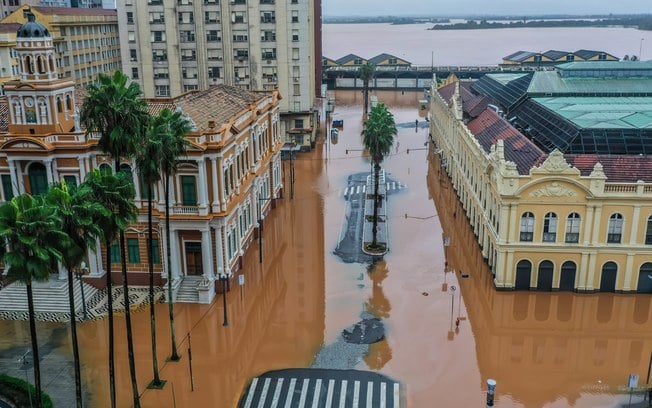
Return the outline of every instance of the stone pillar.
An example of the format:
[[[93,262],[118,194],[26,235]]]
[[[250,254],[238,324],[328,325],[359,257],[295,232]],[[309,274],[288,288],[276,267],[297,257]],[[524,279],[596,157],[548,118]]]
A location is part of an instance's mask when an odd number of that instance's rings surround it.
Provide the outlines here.
[[[52,158],[49,158],[43,161],[46,169],[46,177],[48,182],[51,186],[54,182],[52,171]]]
[[[204,209],[208,207],[207,188],[207,180],[205,168],[205,161],[203,157],[197,160],[198,172],[198,198],[199,202],[198,204],[200,209]]]
[[[135,195],[134,202],[137,208],[141,208],[142,206],[142,200],[140,188],[140,181],[138,175],[138,171],[135,165],[134,166],[131,171],[133,186],[134,184]]]
[[[26,193],[24,181],[23,177],[23,173],[21,168],[20,161],[17,160],[13,162],[16,164],[15,168],[16,174],[18,193],[17,195]]]
[[[594,220],[591,224],[593,225],[592,239],[591,240],[592,244],[595,245],[599,242],[599,236],[601,229],[601,216],[602,208],[601,206],[597,206],[595,210]],[[606,242],[606,235],[605,237],[604,236]]]
[[[596,275],[596,254],[594,253],[589,253],[589,259],[585,288],[588,292],[589,291],[593,290],[593,282]]]
[[[637,238],[640,219],[640,204],[635,204],[634,207],[633,216],[631,225],[631,229],[629,243],[631,245],[636,245],[637,241],[636,238]]]
[[[592,231],[591,229],[593,225],[594,208],[596,207],[589,205],[586,211],[586,219],[582,220],[584,229],[583,234],[583,239],[582,239],[584,246],[586,246],[593,242],[592,235],[591,237]]]
[[[212,251],[212,243],[211,239],[210,228],[202,230],[202,243],[201,241],[202,251],[203,275],[205,279],[211,281],[215,279],[214,273]]]
[[[586,290],[586,285],[588,273],[588,269],[589,265],[588,266],[589,254],[587,253],[582,253],[578,269],[579,276],[577,282],[578,282],[577,287],[578,290]]]
[[[67,280],[68,272],[66,268],[59,262],[57,262],[58,276],[58,280],[62,281],[66,281]]]
[[[229,182],[227,178],[227,171],[228,167],[223,166],[222,169],[221,178],[222,182],[222,186],[220,189],[220,193],[222,194],[221,201],[221,206],[223,211],[226,210],[226,203],[228,199],[229,194],[228,189],[228,184]]]
[[[509,220],[509,205],[502,205],[500,209],[499,219],[498,234],[499,244],[509,243],[509,225],[510,227]]]
[[[516,231],[517,228],[520,228],[520,220],[517,215],[517,205],[515,204],[510,205],[509,228],[508,234],[507,241],[510,242],[520,241],[520,231]]]
[[[212,188],[213,196],[211,205],[212,207],[212,212],[220,212],[220,203],[217,178],[219,173],[217,169],[217,157],[211,157],[210,160],[211,160],[212,182]]]
[[[514,282],[512,278],[511,279],[511,274],[506,274],[506,263],[507,253],[498,249],[496,258],[498,258],[493,261],[496,263],[495,274],[495,283],[496,287],[514,287]],[[510,281],[506,281],[507,278]]]
[[[626,263],[625,270],[625,274],[622,289],[624,291],[630,291],[634,289],[638,282],[634,283],[632,280],[634,270],[633,265],[634,260],[636,253],[627,253]],[[634,276],[638,277],[638,274]],[[616,285],[616,290],[618,288]],[[617,281],[616,284],[617,285]]]
[[[15,196],[19,195],[19,185],[17,173],[17,164],[16,160],[10,159],[8,161],[10,172],[11,181],[13,196]]]
[[[218,277],[224,274],[228,268],[225,267],[224,256],[223,233],[223,226],[221,222],[215,229],[215,235],[217,258],[217,262],[216,269]]]
[[[179,237],[177,229],[171,229],[171,263],[172,279],[175,280],[179,278],[182,274],[182,259],[180,255],[179,246]]]
[[[78,158],[79,167],[79,171],[80,177],[82,181],[85,179],[87,173],[86,170],[85,164],[85,160],[83,157],[79,157],[81,158]]]
[[[53,177],[55,181],[59,181],[59,178],[58,167],[56,159],[54,159],[52,163],[52,169]],[[80,182],[82,181],[84,180],[80,180]]]

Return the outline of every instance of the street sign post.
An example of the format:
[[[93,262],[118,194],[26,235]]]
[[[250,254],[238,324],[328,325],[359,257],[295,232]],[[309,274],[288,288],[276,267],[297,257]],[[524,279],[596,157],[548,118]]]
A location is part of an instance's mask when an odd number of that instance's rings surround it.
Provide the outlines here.
[[[628,407],[632,405],[631,404],[633,389],[638,387],[638,382],[639,378],[638,374],[632,373],[633,374],[629,374],[628,381],[629,394],[629,398]]]

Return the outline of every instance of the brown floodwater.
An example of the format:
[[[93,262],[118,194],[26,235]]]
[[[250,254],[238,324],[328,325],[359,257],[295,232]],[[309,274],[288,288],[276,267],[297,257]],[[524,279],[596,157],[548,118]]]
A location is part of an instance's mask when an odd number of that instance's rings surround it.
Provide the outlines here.
[[[614,407],[628,398],[621,390],[629,373],[638,373],[644,383],[652,344],[649,296],[495,291],[475,239],[445,174],[439,172],[438,162],[428,162],[428,128],[415,128],[414,120],[424,121],[417,105],[421,92],[375,92],[379,99],[390,106],[399,127],[396,145],[383,164],[389,178],[408,186],[388,197],[389,253],[371,269],[361,264],[343,262],[333,252],[341,236],[347,206],[343,194],[350,174],[368,171],[371,165],[361,150],[361,93],[345,91],[334,93],[337,103],[333,118],[345,121],[336,144],[322,137],[313,152],[299,155],[294,163],[296,174],[295,195],[291,200],[287,175],[284,198],[265,220],[263,265],[258,262],[258,244],[254,242],[243,259],[244,287],[234,283],[228,296],[229,327],[224,327],[221,294],[212,305],[175,304],[176,330],[182,361],[174,363],[164,361],[171,352],[166,304],[157,305],[158,357],[162,378],[169,381],[163,390],[145,389],[152,376],[148,309],[133,313],[138,381],[143,407],[234,407],[249,379],[269,370],[309,366],[320,347],[335,342],[343,329],[359,320],[364,310],[384,319],[387,339],[371,346],[356,368],[379,371],[403,383],[406,406],[414,408],[484,406],[487,378],[497,379],[496,400],[497,407]],[[84,387],[92,394],[91,406],[108,407],[107,321],[101,320],[80,325]],[[123,318],[116,318],[118,407],[131,406],[129,371],[127,361]],[[10,343],[29,344],[27,323],[2,321],[3,347]],[[58,346],[61,353],[70,353],[67,338]],[[188,346],[192,346],[192,386],[189,371]]]

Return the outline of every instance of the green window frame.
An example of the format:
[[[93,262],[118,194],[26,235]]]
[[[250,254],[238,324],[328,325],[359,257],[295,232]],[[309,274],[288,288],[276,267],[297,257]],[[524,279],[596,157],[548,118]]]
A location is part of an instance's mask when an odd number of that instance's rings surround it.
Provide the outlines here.
[[[136,238],[129,238],[127,239],[127,243],[128,259],[129,263],[140,263],[139,240]]]
[[[64,175],[63,178],[66,184],[69,188],[76,188],[77,186],[77,180],[75,176],[69,175]]]
[[[14,197],[12,185],[11,175],[3,175],[1,176],[2,180],[2,186],[4,194],[5,201],[9,201]]]
[[[149,199],[149,187],[141,173],[139,176],[141,188],[141,197],[144,201]],[[151,186],[152,190],[155,186]]]
[[[152,260],[154,264],[160,264],[161,262],[160,257],[159,244],[158,239],[152,239]]]
[[[193,206],[197,205],[197,193],[196,188],[195,177],[191,175],[182,175],[181,178],[182,202],[184,206]]]
[[[28,175],[30,186],[30,194],[34,196],[39,195],[45,194],[48,190],[49,186],[48,187],[47,173],[44,165],[39,163],[35,163],[30,166],[29,170]]]
[[[110,247],[110,255],[111,263],[121,263],[120,251],[119,246],[117,242],[113,242]]]

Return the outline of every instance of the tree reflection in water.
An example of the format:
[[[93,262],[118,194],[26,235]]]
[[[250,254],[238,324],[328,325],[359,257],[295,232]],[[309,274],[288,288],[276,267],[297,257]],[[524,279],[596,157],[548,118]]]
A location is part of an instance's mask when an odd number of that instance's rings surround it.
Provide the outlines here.
[[[365,310],[379,318],[388,318],[390,315],[391,306],[389,301],[383,292],[382,281],[387,277],[389,272],[385,260],[380,260],[369,266],[367,270],[368,275],[372,282],[372,296],[365,303]]]

